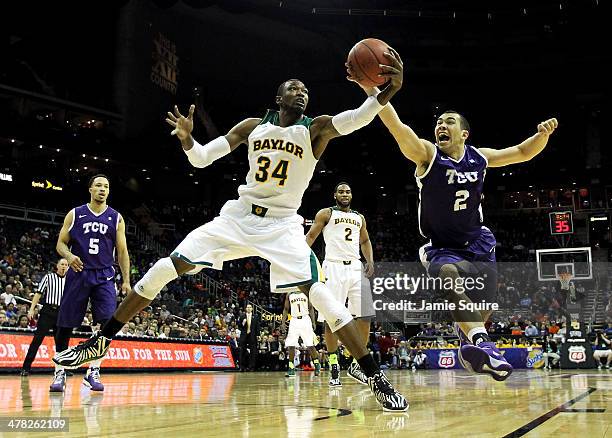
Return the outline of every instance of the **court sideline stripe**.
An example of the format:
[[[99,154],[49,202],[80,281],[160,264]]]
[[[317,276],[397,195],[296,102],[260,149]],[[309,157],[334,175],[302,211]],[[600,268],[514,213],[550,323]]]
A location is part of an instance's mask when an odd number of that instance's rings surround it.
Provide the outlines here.
[[[572,405],[585,398],[594,392],[597,388],[589,388],[586,392],[581,394],[544,414],[512,432],[502,437],[505,438],[514,438],[521,437],[528,433],[540,425],[549,420],[559,413],[567,411]]]

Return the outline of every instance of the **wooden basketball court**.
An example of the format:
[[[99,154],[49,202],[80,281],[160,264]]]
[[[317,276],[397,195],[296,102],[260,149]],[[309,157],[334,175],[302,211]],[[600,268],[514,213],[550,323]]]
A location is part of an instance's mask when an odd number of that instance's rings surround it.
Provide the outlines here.
[[[40,432],[33,436],[197,437],[289,437],[302,438],[415,436],[544,437],[612,437],[612,371],[562,371],[518,370],[506,383],[498,383],[485,376],[473,376],[462,370],[438,370],[434,371],[387,371],[391,382],[409,398],[410,408],[406,414],[383,413],[367,388],[344,376],[342,389],[329,389],[327,372],[316,378],[312,372],[301,372],[293,379],[285,378],[283,373],[232,373],[228,372],[103,374],[105,393],[93,393],[81,385],[82,375],[69,376],[65,394],[49,394],[50,375],[33,375],[28,377],[0,376],[0,416],[44,418],[61,415],[69,418],[69,432]],[[0,436],[32,436],[25,432],[9,433],[5,431]]]

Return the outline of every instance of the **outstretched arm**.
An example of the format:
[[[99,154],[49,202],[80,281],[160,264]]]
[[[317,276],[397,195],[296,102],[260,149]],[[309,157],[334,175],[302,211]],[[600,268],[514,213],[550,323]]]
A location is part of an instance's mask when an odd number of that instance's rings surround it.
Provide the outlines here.
[[[395,139],[401,151],[406,158],[418,165],[427,166],[433,157],[435,145],[427,140],[419,138],[412,128],[401,121],[397,113],[390,102],[377,114],[381,120]],[[366,87],[359,85],[370,96],[375,95],[380,91],[375,87]],[[354,81],[349,75],[348,79]]]
[[[327,224],[331,216],[331,212],[329,208],[324,208],[326,209],[322,209],[316,214],[314,222],[306,235],[306,239],[307,245],[311,247],[323,229]]]
[[[187,117],[183,116],[175,104],[174,113],[168,112],[166,122],[174,128],[170,135],[176,135],[179,139],[184,150],[191,164],[195,167],[201,168],[206,167],[216,160],[228,154],[241,144],[247,141],[249,135],[261,120],[256,118],[246,119],[234,126],[225,136],[221,136],[204,145],[201,145],[195,141],[191,135],[193,128],[193,117],[195,109],[195,105],[191,105]]]
[[[379,65],[383,71],[380,76],[389,78],[389,84],[383,91],[367,98],[365,102],[357,109],[345,111],[334,116],[320,116],[314,119],[310,129],[311,139],[315,158],[319,159],[331,139],[343,135],[347,135],[369,124],[389,101],[394,94],[401,88],[403,81],[403,65],[399,56],[393,49],[389,48],[389,53],[384,53],[389,61],[390,65]]]
[[[558,122],[556,118],[552,118],[538,124],[536,134],[528,138],[518,145],[498,150],[489,148],[479,148],[479,151],[487,158],[489,167],[500,167],[517,163],[528,161],[540,153],[544,149],[548,142],[550,136],[558,126]]]

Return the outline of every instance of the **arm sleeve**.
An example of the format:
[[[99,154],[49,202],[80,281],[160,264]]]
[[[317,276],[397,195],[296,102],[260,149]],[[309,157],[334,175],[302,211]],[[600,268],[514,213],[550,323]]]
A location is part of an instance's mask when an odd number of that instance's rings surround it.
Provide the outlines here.
[[[369,96],[359,108],[352,110],[345,111],[332,117],[332,123],[339,134],[346,135],[365,126],[371,122],[384,107],[378,101],[376,96]]]
[[[231,152],[230,144],[224,136],[221,136],[204,145],[199,144],[195,139],[192,149],[185,151],[189,161],[194,167],[203,168],[211,164],[216,160],[223,157]]]

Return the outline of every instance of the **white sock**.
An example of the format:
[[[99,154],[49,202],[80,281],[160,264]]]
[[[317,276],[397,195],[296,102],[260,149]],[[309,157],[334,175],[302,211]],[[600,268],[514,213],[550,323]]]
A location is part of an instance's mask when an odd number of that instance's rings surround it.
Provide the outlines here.
[[[93,361],[89,364],[89,368],[91,369],[94,368],[100,368],[101,364],[101,363],[103,359],[99,359],[97,360]]]
[[[488,336],[488,332],[486,330],[484,326],[474,328],[470,329],[467,335],[469,340],[475,345],[476,345],[473,340],[474,335],[479,334],[483,334]]]
[[[60,370],[64,370],[65,372],[65,368],[63,366],[56,364],[55,365],[55,372],[59,371]]]
[[[168,256],[159,260],[154,264],[134,287],[134,291],[141,296],[150,300],[154,299],[165,285],[178,277],[176,270],[172,261]]]
[[[327,286],[324,283],[318,282],[311,286],[309,293],[309,298],[313,306],[321,313],[322,313],[332,332],[336,332],[336,331],[352,321],[353,317],[346,307],[336,300]]]

